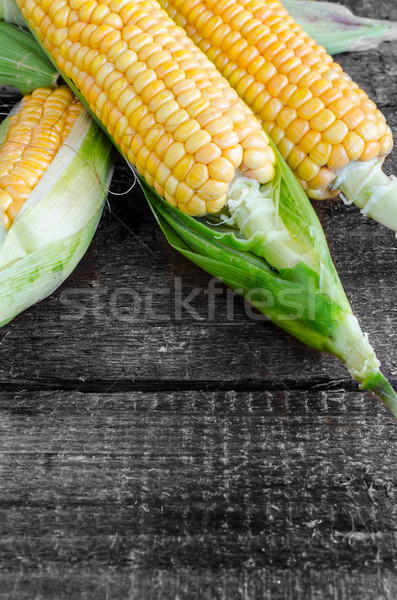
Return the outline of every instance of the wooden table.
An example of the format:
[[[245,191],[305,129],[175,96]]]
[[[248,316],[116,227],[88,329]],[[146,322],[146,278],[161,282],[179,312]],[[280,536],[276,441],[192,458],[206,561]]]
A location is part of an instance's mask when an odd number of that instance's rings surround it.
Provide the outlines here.
[[[396,426],[386,409],[369,394],[361,393],[337,359],[311,351],[270,324],[253,316],[246,304],[169,248],[136,186],[131,192],[128,171],[120,165],[112,189],[126,194],[112,197],[90,249],[69,280],[51,297],[22,314],[0,332],[1,429],[0,528],[0,600],[321,600],[390,600],[397,597],[397,518]],[[385,373],[397,384],[396,238],[391,231],[361,216],[356,208],[330,201],[316,205],[342,280],[355,311],[382,360]],[[338,57],[347,71],[370,93],[397,133],[397,43],[369,52]],[[396,0],[344,1],[358,13],[397,19]],[[388,161],[386,170],[397,175],[396,150]]]

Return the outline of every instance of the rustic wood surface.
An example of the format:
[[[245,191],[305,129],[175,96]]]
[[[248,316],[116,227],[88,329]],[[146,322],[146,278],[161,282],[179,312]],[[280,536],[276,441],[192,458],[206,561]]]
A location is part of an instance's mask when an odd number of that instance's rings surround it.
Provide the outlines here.
[[[385,408],[369,394],[362,394],[337,359],[311,351],[255,314],[239,299],[168,247],[136,186],[131,192],[128,171],[120,163],[111,189],[125,195],[109,197],[109,206],[86,256],[66,283],[52,295],[0,330],[0,600],[36,600],[391,600],[397,597],[397,476],[396,469],[397,427]],[[345,289],[392,382],[397,385],[397,314],[395,296],[397,241],[392,232],[362,217],[357,209],[333,201],[316,205]],[[339,56],[338,60],[379,105],[397,134],[397,46],[394,42],[371,52]],[[397,20],[396,0],[344,0],[357,14]],[[396,150],[387,163],[386,171],[397,175]]]

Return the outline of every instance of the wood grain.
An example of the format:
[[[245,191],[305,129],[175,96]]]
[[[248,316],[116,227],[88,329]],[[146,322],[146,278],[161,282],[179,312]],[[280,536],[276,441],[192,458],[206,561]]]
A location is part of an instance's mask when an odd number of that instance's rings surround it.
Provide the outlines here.
[[[119,163],[111,190],[123,196],[109,196],[109,206],[86,256],[61,288],[0,330],[0,600],[393,600],[397,597],[396,474],[397,427],[384,407],[369,394],[362,394],[337,359],[314,352],[254,314],[241,298],[231,296],[220,283],[211,288],[211,277],[169,248],[136,186],[130,192],[131,174]],[[397,387],[397,316],[395,294],[397,243],[393,233],[336,200],[315,204],[348,298],[381,359],[385,371]],[[397,46],[394,42],[371,52],[339,56],[338,61],[377,103],[397,132]],[[344,0],[357,14],[397,20],[395,0]],[[396,149],[386,163],[386,172],[396,174]],[[3,93],[4,104],[13,99]]]
[[[395,580],[391,573],[396,557],[395,506],[396,481],[394,452],[397,430],[391,420],[382,418],[372,403],[363,403],[359,393],[331,392],[288,392],[172,393],[84,394],[57,392],[4,394],[0,406],[3,415],[0,453],[2,458],[0,563],[4,565],[3,594],[15,593],[14,597],[161,598],[281,598],[316,598],[318,594],[337,589],[337,598],[374,598],[367,591],[394,589]],[[331,575],[324,583],[317,571]],[[68,586],[66,579],[72,575],[74,581]],[[341,583],[349,589],[343,594]]]

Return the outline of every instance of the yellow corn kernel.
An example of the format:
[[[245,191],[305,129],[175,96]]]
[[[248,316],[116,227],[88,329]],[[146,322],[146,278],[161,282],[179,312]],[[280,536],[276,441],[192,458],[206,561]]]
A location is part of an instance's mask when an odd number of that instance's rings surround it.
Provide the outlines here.
[[[284,138],[286,134],[285,131],[273,124],[273,127],[266,129],[267,133],[271,136],[271,138],[276,146],[278,145],[280,141]]]
[[[322,132],[329,128],[333,124],[335,120],[335,116],[330,110],[326,109],[322,109],[311,119],[310,123],[312,128],[317,131]]]
[[[177,178],[173,175],[171,174],[166,180],[164,188],[166,193],[173,197],[175,196],[176,189],[179,182]]]
[[[308,121],[303,119],[298,118],[292,121],[288,126],[286,130],[286,135],[294,144],[298,144],[302,139],[310,130],[310,125]]]
[[[381,136],[379,130],[379,126],[377,122],[372,122],[366,119],[355,128],[355,132],[366,142],[376,142]]]
[[[266,165],[269,161],[267,149],[247,149],[243,151],[243,160],[240,167],[244,170],[257,169]]]
[[[272,98],[267,101],[261,110],[260,116],[263,121],[276,121],[277,116],[280,111],[284,106],[278,98]]]
[[[354,102],[352,96],[348,94],[336,100],[330,104],[328,108],[332,111],[337,119],[342,119],[348,111],[356,105],[358,105],[360,101]]]
[[[23,166],[15,167],[12,172],[13,176],[21,179],[25,184],[27,186],[32,190],[37,183],[40,177],[41,173],[31,169],[24,163]],[[1,177],[0,181],[2,181]]]
[[[173,133],[175,140],[179,142],[184,142],[190,138],[194,133],[200,130],[200,127],[197,121],[193,120],[189,120],[176,127]]]
[[[0,209],[3,211],[7,211],[9,207],[10,207],[14,200],[12,195],[4,190],[0,190]]]
[[[171,170],[166,167],[164,163],[160,161],[160,163],[156,171],[155,179],[162,188],[164,186],[166,181],[171,174]]]
[[[187,204],[192,198],[195,192],[183,181],[178,183],[175,192],[175,198],[178,206]],[[206,212],[204,203],[204,210],[200,213]],[[189,212],[191,215],[190,211]]]
[[[202,215],[206,211],[210,212],[214,212],[211,210],[212,202],[205,202],[198,197],[197,194],[194,194],[187,203],[185,208],[187,213],[192,216],[198,216]],[[215,211],[216,212],[222,208],[226,202],[226,198],[224,196],[221,200],[219,209]]]
[[[208,167],[210,177],[216,180],[223,182],[230,182],[233,180],[235,172],[235,167],[230,161],[223,157],[219,157],[209,164]]]
[[[11,220],[6,212],[2,212],[2,219],[1,217],[2,224],[5,230],[8,230],[10,227],[12,223]]]
[[[206,128],[209,123],[222,117],[222,112],[221,110],[217,110],[213,107],[210,106],[209,108],[204,110],[199,114],[197,115],[196,119],[199,123],[201,127],[206,129]]]
[[[156,112],[156,119],[158,123],[163,124],[173,115],[175,111],[179,109],[178,103],[174,100],[169,100],[164,103]]]
[[[213,137],[213,142],[223,150],[229,148],[236,146],[239,142],[239,137],[235,131],[231,131],[226,133],[220,134]],[[243,144],[245,141],[243,139]]]
[[[318,98],[312,98],[308,100],[298,108],[298,117],[309,121],[317,115],[317,114],[324,109],[324,103]]]
[[[188,112],[184,109],[179,108],[170,116],[168,118],[165,123],[165,127],[168,131],[173,133],[180,125],[190,120]]]
[[[306,157],[306,154],[301,150],[299,146],[294,146],[288,156],[288,163],[290,167],[292,170],[296,170],[301,163]]]
[[[320,166],[328,165],[327,164],[329,160],[332,149],[332,145],[324,140],[322,140],[316,144],[312,150],[311,150],[309,155],[311,160],[316,164]]]
[[[380,155],[382,156],[386,155],[391,152],[391,151],[393,147],[393,137],[391,133],[392,132],[387,132],[386,134],[381,137],[379,141],[380,147]]]
[[[309,89],[303,88],[299,88],[291,94],[288,100],[288,106],[293,109],[297,110],[303,105],[307,104],[312,98],[312,94]]]
[[[310,182],[313,178],[317,176],[320,170],[320,166],[316,164],[308,157],[305,157],[302,161],[298,167],[296,172],[299,178],[306,182]]]
[[[179,161],[173,169],[173,174],[181,181],[185,181],[188,173],[191,170],[195,163],[194,159],[191,155],[185,154]]]
[[[166,152],[164,156],[164,162],[167,168],[173,169],[179,161],[186,153],[185,147],[183,143],[179,142],[173,142],[169,147]]]
[[[22,183],[17,184],[13,184],[4,186],[4,190],[13,197],[14,201],[23,201],[27,199],[30,194],[32,190],[26,185]]]
[[[343,96],[343,91],[335,86],[321,94],[321,99],[326,107],[332,104],[337,100],[342,98]]]
[[[330,143],[334,145],[343,142],[344,138],[348,134],[349,130],[346,124],[342,120],[337,120],[327,129],[323,132],[322,136],[325,141]]]
[[[267,84],[267,90],[269,94],[273,97],[278,98],[282,90],[288,85],[289,81],[286,75],[280,74],[275,74],[270,80]]]
[[[326,167],[321,167],[319,172],[310,182],[310,188],[317,190],[326,190],[331,183],[335,180],[335,173],[330,169]],[[319,194],[316,196],[310,194],[310,197],[315,197],[320,198]]]
[[[145,172],[147,168],[147,164],[149,157],[150,153],[148,149],[144,146],[142,146],[139,150],[136,156],[136,166],[138,170],[139,173],[143,175]]]
[[[341,169],[346,166],[350,162],[349,157],[343,145],[339,143],[340,144],[333,145],[328,162],[329,169],[336,170]]]
[[[208,123],[206,129],[210,134],[212,136],[223,134],[233,131],[234,127],[234,123],[230,118],[226,117],[220,117],[219,119],[215,119]]]
[[[359,159],[361,161],[367,161],[371,160],[375,158],[379,155],[380,151],[380,146],[379,142],[370,142],[365,144],[365,146],[364,150]]]
[[[210,201],[217,200],[219,197],[227,194],[228,187],[228,183],[221,182],[211,179],[210,179],[205,183],[204,183],[196,193],[199,198],[205,201]]]
[[[346,124],[348,126],[349,130],[353,130],[357,128],[359,124],[363,122],[365,118],[365,114],[363,110],[359,107],[355,107],[350,110],[343,116],[343,120]]]
[[[346,152],[351,162],[359,159],[362,154],[364,150],[365,144],[364,140],[358,134],[354,132],[348,132],[343,141],[343,145]]]
[[[298,88],[295,84],[290,83],[280,91],[279,98],[283,105],[289,105],[289,101],[291,97]],[[260,113],[260,109],[258,110],[254,110],[255,114],[259,114]]]
[[[287,137],[284,137],[279,143],[277,147],[280,153],[281,153],[285,160],[288,160],[288,158],[292,150],[295,146]]]
[[[147,172],[152,176],[155,177],[157,171],[160,164],[160,160],[154,152],[150,152],[150,153],[147,160],[146,167]]]
[[[209,171],[207,166],[199,163],[195,163],[187,175],[186,179],[186,183],[191,186],[192,189],[195,190],[199,189],[209,178]]]
[[[185,143],[185,147],[187,152],[191,154],[195,154],[196,152],[207,144],[211,142],[211,137],[209,133],[205,130],[201,129],[193,134]]]
[[[203,164],[209,164],[214,161],[221,156],[222,153],[220,148],[214,143],[210,142],[210,143],[204,145],[195,153],[195,157],[197,161]]]
[[[243,149],[247,149],[249,148],[253,149],[268,148],[268,139],[264,136],[262,131],[257,131],[259,132],[254,132],[246,136],[241,142]]]
[[[251,169],[244,171],[244,175],[254,179],[260,183],[266,183],[272,180],[274,176],[275,172],[274,165],[268,163],[262,166],[255,169]]]

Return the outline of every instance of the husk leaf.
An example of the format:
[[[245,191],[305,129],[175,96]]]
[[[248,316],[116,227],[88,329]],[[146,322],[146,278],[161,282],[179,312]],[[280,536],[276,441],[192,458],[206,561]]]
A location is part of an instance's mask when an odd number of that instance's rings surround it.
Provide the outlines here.
[[[384,41],[392,41],[397,40],[397,23],[385,20],[380,20],[356,16],[346,7],[335,2],[314,2],[310,0],[283,0],[284,6],[307,33],[317,41],[320,45],[324,46],[330,55],[350,51],[365,51],[375,48]]]
[[[0,21],[0,87],[6,87],[13,88],[24,95],[39,87],[54,87],[59,75],[56,69],[50,62],[37,44],[32,36],[26,31],[9,24]]]

